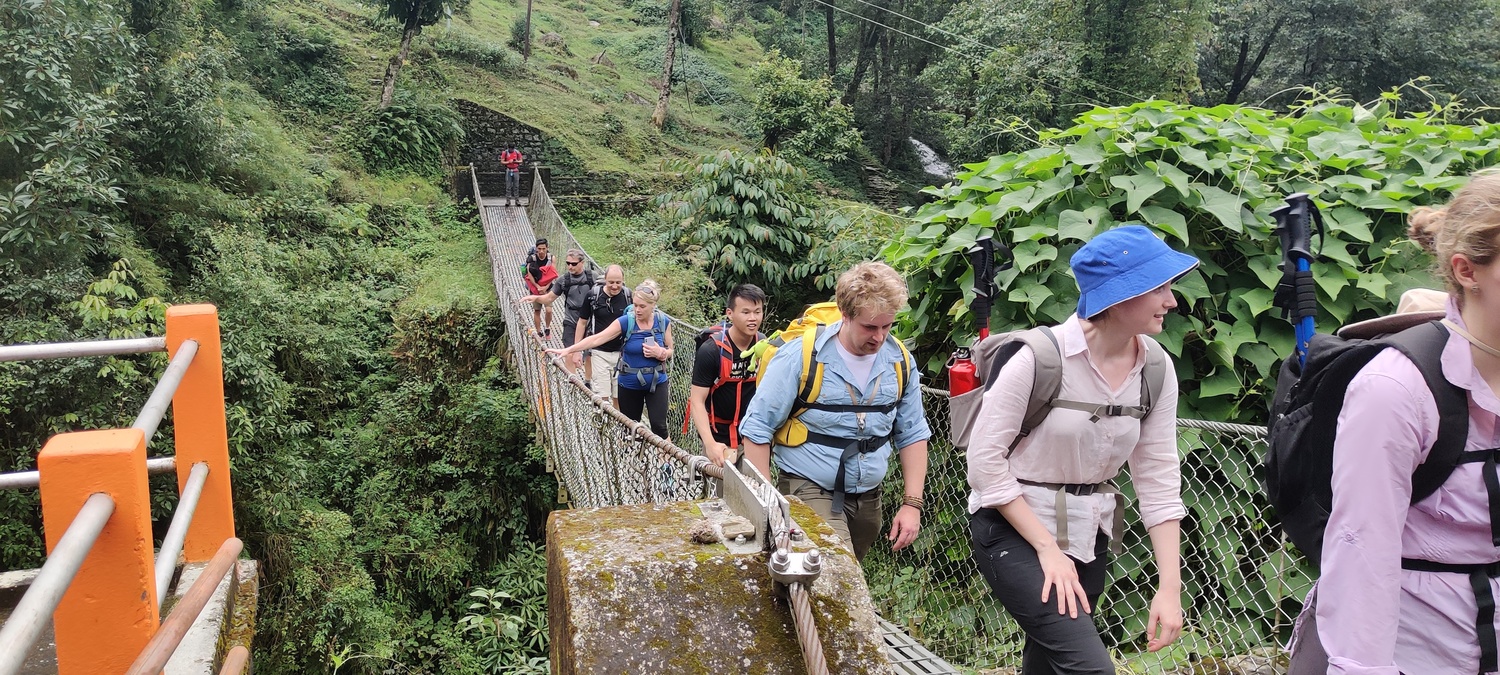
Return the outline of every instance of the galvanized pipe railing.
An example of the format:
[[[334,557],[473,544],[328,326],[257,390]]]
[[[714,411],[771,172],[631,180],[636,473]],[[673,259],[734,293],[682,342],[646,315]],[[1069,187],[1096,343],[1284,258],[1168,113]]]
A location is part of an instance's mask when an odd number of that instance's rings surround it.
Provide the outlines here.
[[[191,469],[187,483],[181,493],[180,499],[167,532],[164,537],[156,559],[154,568],[157,592],[157,608],[161,607],[176,568],[176,564],[203,491],[209,472],[209,465],[205,463],[197,463]]]
[[[0,627],[0,675],[13,675],[19,671],[40,634],[51,622],[53,613],[115,509],[114,500],[108,494],[96,493],[88,498],[71,523],[5,624]]]
[[[0,490],[36,489],[39,485],[40,477],[39,472],[33,470],[0,474]],[[164,457],[149,458],[146,463],[148,475],[158,475],[175,471],[176,462],[175,457],[168,456]]]
[[[242,548],[234,533],[233,504],[223,390],[222,351],[217,311],[212,305],[175,305],[166,310],[166,336],[157,338],[0,347],[0,361],[168,351],[171,360],[130,428],[71,432],[52,436],[37,456],[37,470],[0,474],[0,489],[41,488],[43,520],[53,552],[20,606],[0,630],[0,675],[12,675],[21,665],[40,631],[49,622],[55,627],[57,662],[61,672],[119,672],[139,657],[153,664],[159,659],[142,646],[169,644],[162,659],[168,658]],[[152,557],[147,475],[175,472],[182,497],[157,557]],[[213,559],[206,575],[213,578],[207,589],[195,585],[167,625],[158,630],[159,610],[179,557],[195,562]],[[175,457],[147,458],[145,449],[170,407],[174,412]],[[241,664],[225,672],[243,671],[245,658],[236,656]]]
[[[128,671],[126,675],[155,675],[160,673],[177,649],[183,638],[211,598],[215,590],[226,575],[232,571],[243,546],[240,539],[232,538],[225,541],[210,561],[202,574],[177,604]]]
[[[166,339],[162,337],[139,338],[57,343],[46,343],[0,346],[0,362],[133,354],[167,351]]]
[[[176,458],[172,456],[149,458],[146,463],[148,475],[155,475],[174,472],[176,468]]]
[[[198,351],[198,341],[189,339],[183,342],[177,352],[172,358],[142,409],[131,426],[143,430],[148,447],[175,394]]]
[[[131,427],[142,430],[149,445],[186,373],[198,351],[198,343],[194,340],[185,340],[172,358]],[[23,360],[19,358],[4,358],[5,351],[25,348],[35,355],[23,358],[62,358],[73,354],[58,354],[56,348],[89,345],[93,351],[78,356],[156,351],[165,351],[165,338],[144,338],[136,340],[119,340],[41,345],[21,345],[0,347],[0,360]],[[0,490],[31,489],[38,487],[40,478],[35,470],[0,474]],[[149,458],[147,465],[149,474],[165,473],[175,470],[175,457]],[[97,345],[111,345],[117,347],[122,343],[131,343],[126,347],[139,347],[145,345],[158,345],[160,349],[140,349],[136,352],[102,351],[104,347],[91,347]],[[50,350],[40,350],[41,347],[55,348]]]

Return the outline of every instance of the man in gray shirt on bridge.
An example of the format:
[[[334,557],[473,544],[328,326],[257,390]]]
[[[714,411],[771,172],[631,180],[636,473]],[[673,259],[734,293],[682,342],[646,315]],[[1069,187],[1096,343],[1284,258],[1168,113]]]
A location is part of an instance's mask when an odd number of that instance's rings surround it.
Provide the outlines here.
[[[565,310],[561,337],[565,348],[571,346],[582,337],[587,328],[586,308],[595,284],[595,278],[582,251],[576,248],[568,250],[565,256],[566,272],[556,279],[547,294],[524,296],[520,301],[544,305],[552,302],[559,297],[565,297]],[[578,369],[581,364],[582,355],[569,355],[569,368]]]

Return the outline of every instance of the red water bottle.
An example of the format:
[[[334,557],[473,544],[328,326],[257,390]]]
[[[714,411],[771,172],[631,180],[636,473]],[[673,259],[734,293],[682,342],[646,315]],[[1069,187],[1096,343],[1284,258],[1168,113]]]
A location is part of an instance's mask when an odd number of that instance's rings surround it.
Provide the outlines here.
[[[949,380],[949,390],[950,396],[956,396],[973,390],[979,386],[976,367],[972,359],[970,349],[966,347],[960,347],[953,355],[947,365]]]

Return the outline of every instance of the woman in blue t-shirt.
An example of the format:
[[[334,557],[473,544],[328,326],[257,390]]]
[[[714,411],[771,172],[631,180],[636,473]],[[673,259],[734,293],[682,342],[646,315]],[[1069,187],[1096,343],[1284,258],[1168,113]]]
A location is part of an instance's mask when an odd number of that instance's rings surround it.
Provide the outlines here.
[[[667,438],[667,412],[669,400],[668,373],[670,360],[674,352],[670,317],[657,309],[660,290],[656,281],[647,279],[633,290],[633,309],[598,332],[564,349],[547,349],[549,354],[566,355],[599,346],[621,335],[625,336],[618,367],[618,408],[631,419],[639,421],[643,408],[648,415],[651,431],[663,439]]]

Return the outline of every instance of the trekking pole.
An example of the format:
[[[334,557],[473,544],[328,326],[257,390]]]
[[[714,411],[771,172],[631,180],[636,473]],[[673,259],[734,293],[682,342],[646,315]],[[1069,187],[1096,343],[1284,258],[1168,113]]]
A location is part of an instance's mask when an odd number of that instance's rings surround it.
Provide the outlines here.
[[[997,244],[989,235],[978,240],[967,252],[974,274],[974,288],[975,298],[971,307],[975,315],[979,334],[975,344],[990,336],[989,325],[994,296],[997,292],[995,277],[998,271],[1009,268],[1011,259],[1011,250],[1002,244]],[[947,363],[950,395],[958,395],[972,390],[978,386],[976,367],[972,358],[972,347],[959,347]],[[996,261],[997,247],[1006,258],[1006,262],[997,268]]]
[[[975,314],[979,332],[979,341],[989,336],[989,322],[995,290],[994,277],[997,271],[995,267],[995,241],[989,236],[985,236],[975,242],[968,252],[974,275],[973,288],[975,295],[972,310]]]
[[[1295,193],[1285,198],[1286,204],[1271,213],[1277,224],[1276,230],[1283,253],[1283,276],[1276,289],[1273,304],[1283,310],[1283,316],[1293,323],[1296,337],[1296,353],[1299,363],[1305,363],[1309,343],[1315,331],[1314,320],[1317,310],[1316,287],[1310,266],[1315,256],[1311,250],[1312,224],[1316,223],[1320,240],[1324,235],[1322,216],[1307,193]]]

